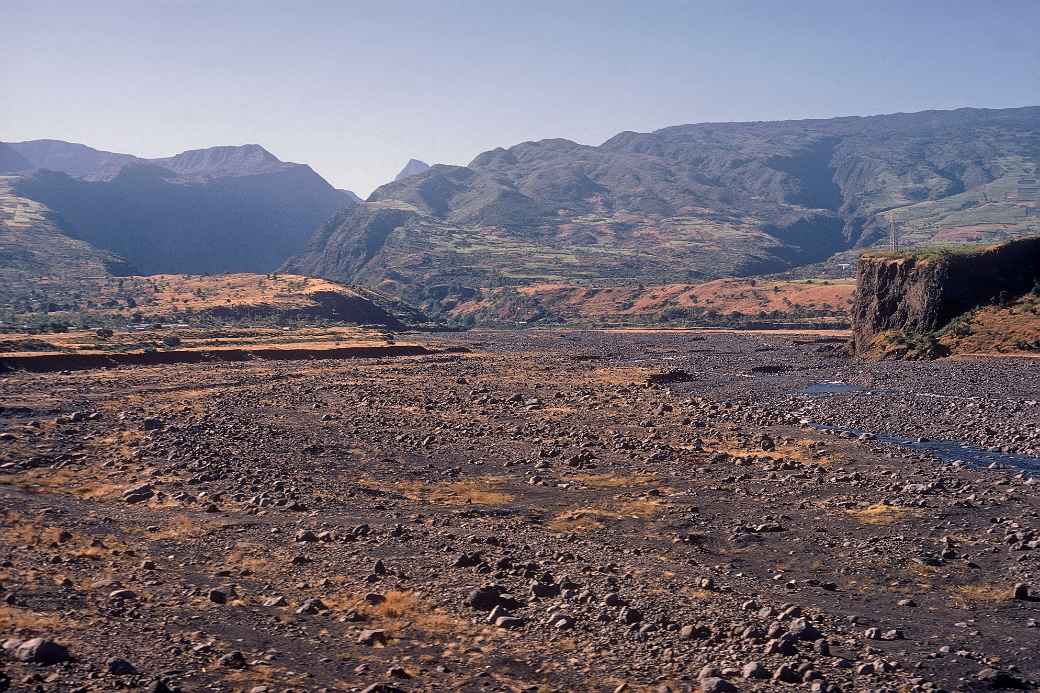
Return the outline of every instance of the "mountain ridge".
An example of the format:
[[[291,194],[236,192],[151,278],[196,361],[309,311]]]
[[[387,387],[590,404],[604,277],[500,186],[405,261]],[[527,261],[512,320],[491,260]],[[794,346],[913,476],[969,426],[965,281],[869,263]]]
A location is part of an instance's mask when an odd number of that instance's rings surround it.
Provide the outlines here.
[[[525,142],[480,153],[466,166],[439,165],[376,188],[362,208],[339,218],[339,226],[316,235],[305,253],[286,264],[298,273],[313,271],[333,280],[365,282],[433,309],[449,310],[460,297],[494,286],[520,285],[537,280],[609,284],[621,282],[674,283],[790,270],[885,241],[894,223],[908,240],[990,242],[1040,230],[1034,203],[1015,198],[1016,179],[1032,175],[1040,158],[1040,106],[1014,109],[970,109],[827,119],[678,125],[647,133],[621,132],[596,147],[558,138]],[[400,210],[395,228],[382,228],[386,209]]]
[[[223,145],[187,150],[168,157],[147,158],[95,149],[86,145],[53,139],[42,139],[19,142],[0,142],[0,157],[5,149],[21,157],[32,166],[28,169],[14,169],[14,163],[7,164],[0,158],[0,173],[29,173],[36,170],[47,170],[61,172],[76,178],[93,182],[112,180],[128,165],[161,167],[174,173],[179,182],[196,182],[219,178],[265,174],[297,167],[311,168],[307,165],[283,161],[259,144]],[[353,191],[342,190],[349,198],[361,200]]]

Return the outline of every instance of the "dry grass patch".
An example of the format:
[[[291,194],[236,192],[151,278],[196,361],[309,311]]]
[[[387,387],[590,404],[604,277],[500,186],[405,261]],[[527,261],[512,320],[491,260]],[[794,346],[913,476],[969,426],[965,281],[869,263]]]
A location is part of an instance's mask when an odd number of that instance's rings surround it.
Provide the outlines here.
[[[559,513],[546,525],[551,531],[559,533],[590,530],[602,527],[604,520],[618,516],[596,508],[580,508]]]
[[[950,590],[954,598],[961,606],[966,607],[978,605],[991,605],[995,603],[1008,601],[1012,595],[1012,589],[1006,585],[978,584],[956,586]]]
[[[651,498],[639,498],[623,501],[617,507],[620,515],[642,519],[647,519],[655,515],[668,504],[663,501]]]
[[[87,499],[99,499],[117,495],[124,487],[118,484],[103,482],[95,478],[87,478],[70,470],[31,469],[27,471],[0,477],[0,484],[14,487],[32,493],[42,494],[47,493],[59,493]]]
[[[221,562],[229,569],[248,570],[255,574],[260,574],[278,569],[277,565],[273,559],[278,555],[269,548],[255,544],[239,542],[235,547]]]
[[[27,545],[31,546],[55,544],[59,542],[62,529],[54,527],[42,527],[34,523],[26,522],[17,522],[13,525],[0,527],[4,545]]]
[[[243,670],[231,670],[222,668],[217,670],[223,680],[243,684],[241,690],[246,690],[251,687],[245,684],[274,686],[280,684],[291,684],[301,686],[306,685],[308,679],[304,676],[268,662],[261,662]]]
[[[53,629],[69,625],[67,621],[52,614],[42,614],[12,606],[0,605],[0,631],[8,632],[15,631],[24,631],[34,633],[43,633]]]
[[[148,436],[141,431],[117,431],[105,436],[93,439],[89,443],[90,447],[109,454],[113,453],[125,460],[133,458],[138,447],[148,441]],[[126,405],[126,401],[119,400],[106,407],[113,412],[123,411]]]
[[[624,499],[604,507],[585,507],[564,511],[556,515],[547,525],[549,530],[558,533],[596,529],[602,527],[608,520],[620,520],[625,518],[648,519],[654,516],[667,505],[664,501],[651,498]]]
[[[654,369],[642,367],[607,367],[593,370],[588,376],[595,382],[608,385],[630,385],[644,382],[648,376],[655,372]],[[583,379],[587,376],[582,375]]]
[[[368,604],[363,597],[359,599],[352,594],[338,593],[321,596],[322,603],[333,612],[357,611],[368,616],[370,624],[365,627],[377,627],[385,630],[392,636],[397,637],[407,629],[413,627],[429,633],[448,633],[457,634],[472,631],[471,625],[441,609],[430,606],[416,592],[391,590],[382,595],[386,599],[377,605]]]
[[[497,489],[507,481],[500,477],[487,477],[480,479],[459,481],[440,484],[429,484],[421,482],[398,482],[394,486],[407,497],[412,500],[453,506],[474,504],[487,505],[502,505],[513,501],[513,495]]]
[[[877,503],[861,509],[848,510],[847,514],[864,524],[877,525],[891,525],[921,514],[918,510],[901,506],[888,505]]]
[[[174,539],[179,540],[200,538],[208,534],[214,529],[218,527],[218,523],[203,521],[184,514],[179,514],[161,525],[161,529],[156,532],[152,532],[147,535],[150,540],[163,540]]]

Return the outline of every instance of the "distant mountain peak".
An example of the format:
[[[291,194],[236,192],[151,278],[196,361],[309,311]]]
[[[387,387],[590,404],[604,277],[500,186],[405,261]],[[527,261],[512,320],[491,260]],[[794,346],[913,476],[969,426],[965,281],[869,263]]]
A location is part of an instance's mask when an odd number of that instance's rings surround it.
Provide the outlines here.
[[[226,177],[269,173],[284,169],[294,165],[283,162],[257,143],[237,146],[220,146],[186,151],[172,157],[150,160],[154,163],[174,171],[180,176]]]
[[[394,178],[395,182],[405,178],[423,173],[431,168],[430,165],[423,161],[411,158],[398,174]]]

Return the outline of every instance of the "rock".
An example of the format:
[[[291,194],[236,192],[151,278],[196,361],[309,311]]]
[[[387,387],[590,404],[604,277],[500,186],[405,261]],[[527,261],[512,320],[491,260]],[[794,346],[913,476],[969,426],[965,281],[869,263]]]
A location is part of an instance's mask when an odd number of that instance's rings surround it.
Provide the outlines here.
[[[742,669],[742,676],[746,679],[762,679],[769,678],[770,675],[764,665],[757,661],[753,661],[744,665]]]
[[[211,589],[208,593],[207,598],[212,602],[218,604],[225,604],[227,601],[227,594],[221,590],[215,589]]]
[[[300,615],[307,614],[316,614],[327,609],[324,603],[318,598],[311,598],[306,600],[296,609],[295,613]]]
[[[263,602],[263,606],[268,607],[281,607],[287,605],[287,599],[283,596],[275,596],[267,599]]]
[[[621,620],[625,623],[630,625],[638,623],[642,620],[643,617],[640,611],[636,609],[628,607],[622,608],[621,616]]]
[[[157,417],[148,417],[143,420],[142,425],[143,430],[148,431],[152,431],[162,429],[164,425],[163,420]]]
[[[387,642],[387,637],[384,630],[372,629],[366,629],[361,631],[357,640],[358,644],[370,646],[381,645],[385,645]]]
[[[703,666],[698,675],[698,679],[713,678],[722,678],[722,671],[718,666],[710,664]]]
[[[764,650],[765,654],[770,655],[777,654],[787,656],[792,656],[797,654],[797,648],[795,644],[796,640],[788,634],[785,634],[779,638],[772,639],[767,642]]]
[[[109,600],[134,600],[138,596],[133,591],[126,589],[118,589],[111,592],[109,595]]]
[[[67,648],[52,641],[44,638],[35,638],[19,643],[14,651],[14,658],[19,661],[47,665],[68,661],[72,658]]]
[[[560,595],[560,586],[552,584],[547,584],[540,582],[533,582],[530,587],[531,595],[537,598],[552,598]]]
[[[698,639],[705,639],[710,637],[710,631],[707,627],[700,625],[685,625],[680,629],[679,634],[681,638],[685,640]]]
[[[551,616],[550,621],[556,630],[569,630],[574,627],[575,620],[569,615],[558,613]]]
[[[824,636],[820,631],[810,624],[806,618],[800,617],[793,620],[790,625],[789,632],[795,637],[801,640],[810,641],[815,641],[820,639]]]
[[[986,668],[979,671],[976,675],[976,679],[989,685],[990,687],[1000,689],[1021,689],[1026,688],[1026,682],[1007,672],[991,668]]]
[[[458,556],[452,567],[461,568],[474,567],[480,565],[482,558],[480,553],[476,552],[471,554],[463,553],[459,556]]]
[[[171,689],[163,679],[155,679],[147,686],[146,691],[148,693],[172,693]]]
[[[1028,600],[1031,598],[1030,593],[1031,589],[1029,584],[1023,583],[1017,583],[1013,589],[1013,599],[1018,600]]]
[[[519,617],[509,616],[500,616],[495,619],[494,623],[498,627],[506,629],[514,629],[522,627],[525,623],[525,619]]]
[[[137,669],[129,662],[123,659],[117,658],[112,658],[107,661],[106,666],[108,673],[116,675],[133,675],[138,673]]]
[[[224,655],[217,660],[218,666],[235,669],[243,669],[248,665],[244,655],[239,651],[234,651]]]
[[[785,683],[797,683],[801,682],[801,678],[796,671],[787,665],[782,665],[773,672],[772,677],[771,677],[773,681]]]
[[[722,678],[718,677],[708,677],[700,680],[701,685],[700,690],[704,693],[734,693],[738,690],[734,685]]]
[[[152,498],[155,494],[150,484],[147,483],[125,490],[122,495],[123,501],[129,504],[134,504],[146,501]]]
[[[491,585],[478,588],[470,592],[467,598],[467,604],[472,608],[483,611],[490,611],[500,605],[504,608],[511,608],[502,603],[501,595],[505,592],[503,587],[496,585]]]
[[[388,669],[387,673],[391,678],[409,679],[413,678],[404,667],[399,666],[395,666]]]

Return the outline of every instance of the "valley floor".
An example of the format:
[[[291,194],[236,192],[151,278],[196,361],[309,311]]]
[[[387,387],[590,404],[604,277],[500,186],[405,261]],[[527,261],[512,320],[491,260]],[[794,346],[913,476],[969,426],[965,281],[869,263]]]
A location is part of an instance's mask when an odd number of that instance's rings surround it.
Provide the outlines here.
[[[970,358],[923,363],[850,361],[841,339],[825,333],[577,331],[469,332],[408,339],[470,349],[472,353],[361,360],[184,364],[0,377],[0,690],[105,690],[151,686],[151,690],[276,691],[979,690],[1040,682],[1040,520],[1035,473],[1040,472],[1040,361]],[[62,647],[38,647],[37,636]]]

